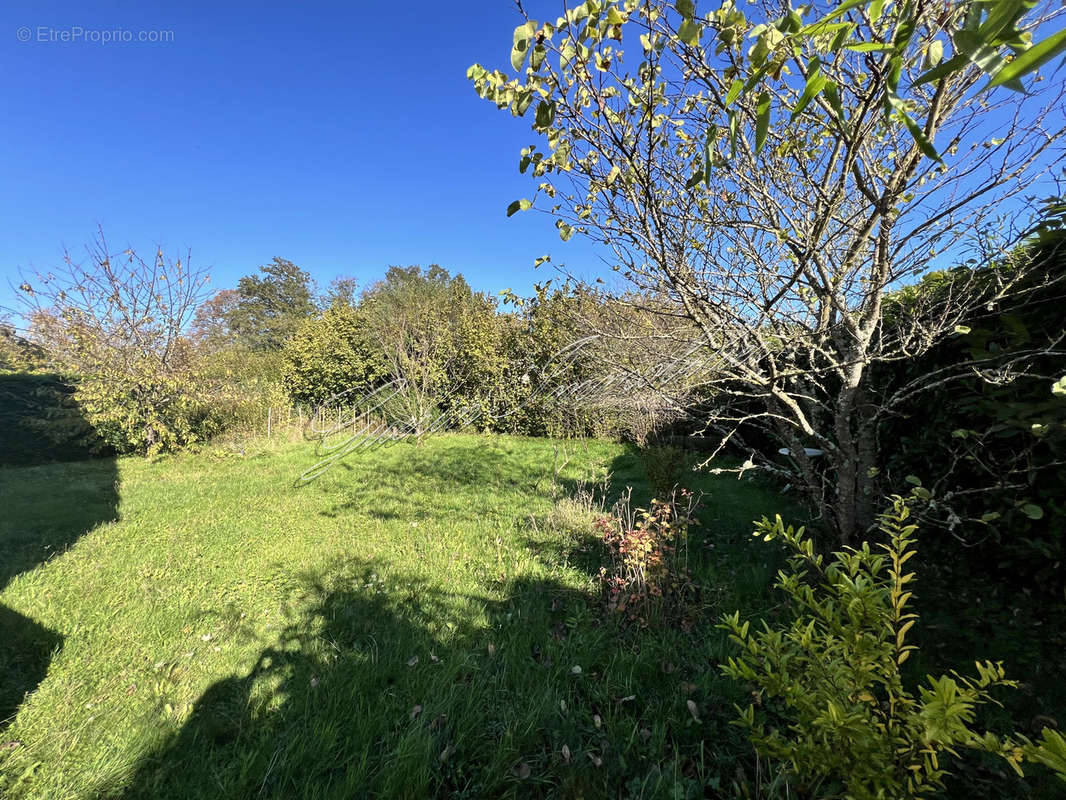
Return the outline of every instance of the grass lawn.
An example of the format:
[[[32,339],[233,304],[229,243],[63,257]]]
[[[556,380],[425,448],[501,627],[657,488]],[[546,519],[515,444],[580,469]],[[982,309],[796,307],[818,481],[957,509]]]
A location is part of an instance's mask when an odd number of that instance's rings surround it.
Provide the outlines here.
[[[6,798],[483,797],[734,797],[734,781],[754,786],[755,761],[740,731],[728,723],[745,690],[720,676],[715,666],[731,651],[712,623],[719,613],[740,608],[747,617],[772,612],[777,601],[768,591],[780,554],[749,535],[750,520],[765,513],[798,514],[774,488],[754,480],[701,477],[696,485],[708,494],[690,556],[700,590],[695,627],[637,631],[605,612],[596,583],[598,552],[586,537],[543,522],[580,481],[597,481],[610,471],[614,491],[632,484],[641,503],[649,497],[643,469],[635,453],[618,444],[449,435],[353,457],[308,486],[294,488],[293,479],[315,460],[308,445],[255,444],[240,455],[220,449],[153,462],[125,459],[0,469],[0,660],[0,794]]]

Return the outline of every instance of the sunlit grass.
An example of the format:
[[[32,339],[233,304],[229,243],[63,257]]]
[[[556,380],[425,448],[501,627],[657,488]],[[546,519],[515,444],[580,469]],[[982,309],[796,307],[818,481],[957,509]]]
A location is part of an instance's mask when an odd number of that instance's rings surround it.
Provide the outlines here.
[[[520,438],[445,436],[418,447],[402,444],[347,461],[308,487],[294,488],[293,479],[312,459],[307,445],[250,448],[244,457],[221,450],[151,462],[132,459],[0,471],[4,509],[0,537],[10,582],[0,598],[11,616],[62,641],[41,682],[0,737],[1,786],[8,797],[152,797],[497,795],[501,794],[612,795],[626,787],[647,797],[712,778],[721,770],[719,747],[744,754],[725,724],[730,690],[712,668],[723,649],[708,612],[765,586],[772,569],[762,554],[742,559],[700,546],[693,547],[706,615],[692,634],[668,630],[636,637],[603,615],[587,542],[533,524],[582,481],[598,482],[611,470],[615,489],[630,483],[645,491],[640,463],[624,446],[601,442],[561,444]],[[751,517],[780,499],[759,485],[728,479],[710,489],[706,518],[709,539],[736,548]],[[703,712],[698,724],[685,705],[694,698]]]

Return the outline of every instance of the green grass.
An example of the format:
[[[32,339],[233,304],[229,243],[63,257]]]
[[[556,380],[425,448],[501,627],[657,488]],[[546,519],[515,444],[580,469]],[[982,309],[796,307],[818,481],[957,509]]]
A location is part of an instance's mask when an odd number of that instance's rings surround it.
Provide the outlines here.
[[[293,478],[312,461],[307,445],[262,449],[245,457],[216,452],[150,462],[128,459],[2,470],[0,538],[9,584],[0,596],[6,614],[24,622],[19,641],[35,640],[39,682],[0,739],[0,786],[8,797],[315,797],[463,795],[672,796],[673,789],[717,780],[745,749],[726,723],[731,690],[712,667],[724,655],[721,638],[709,632],[712,611],[755,601],[774,569],[758,546],[745,556],[694,546],[705,614],[697,631],[634,634],[604,615],[593,579],[594,556],[587,541],[536,525],[579,480],[598,480],[610,469],[615,489],[630,483],[646,495],[640,463],[625,447],[606,443],[569,444],[566,456],[549,440],[445,435],[418,448],[404,443],[344,462],[312,485],[294,489]],[[724,479],[708,488],[707,529],[720,547],[745,542],[749,519],[781,498],[759,483]],[[62,642],[43,675],[40,654]],[[700,724],[687,711],[688,698],[699,704]]]
[[[221,449],[160,460],[120,459],[0,470],[0,643],[0,696],[0,735],[0,794],[6,798],[477,797],[728,797],[755,773],[750,748],[729,721],[745,690],[721,677],[716,666],[730,651],[713,622],[719,613],[740,608],[747,617],[780,611],[768,589],[781,554],[749,534],[751,520],[765,513],[799,514],[773,487],[750,479],[700,477],[706,507],[690,553],[699,591],[693,629],[632,630],[605,611],[594,579],[600,562],[594,541],[558,522],[580,481],[597,482],[610,471],[614,493],[631,484],[640,503],[649,499],[643,467],[631,449],[611,443],[449,435],[430,438],[422,448],[404,443],[345,461],[311,485],[295,489],[293,479],[314,461],[308,445],[252,445],[241,455]]]

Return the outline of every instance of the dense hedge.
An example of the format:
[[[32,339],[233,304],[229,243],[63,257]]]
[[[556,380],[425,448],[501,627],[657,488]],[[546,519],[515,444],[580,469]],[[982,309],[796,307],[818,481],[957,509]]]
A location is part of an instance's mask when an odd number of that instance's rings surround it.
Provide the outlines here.
[[[879,377],[889,385],[899,386],[918,375],[941,374],[957,377],[913,398],[881,430],[886,485],[905,486],[908,475],[918,477],[933,492],[932,516],[971,547],[960,549],[981,568],[1024,577],[1026,585],[1060,591],[1066,583],[1066,398],[1051,393],[1052,383],[1066,373],[1063,342],[1056,343],[1066,330],[1066,249],[1038,248],[1025,255],[1036,267],[1006,300],[964,319],[956,334],[920,357],[901,364]],[[916,290],[948,297],[950,281],[932,281]],[[997,272],[1011,267],[999,265],[979,275],[991,284],[997,280]]]

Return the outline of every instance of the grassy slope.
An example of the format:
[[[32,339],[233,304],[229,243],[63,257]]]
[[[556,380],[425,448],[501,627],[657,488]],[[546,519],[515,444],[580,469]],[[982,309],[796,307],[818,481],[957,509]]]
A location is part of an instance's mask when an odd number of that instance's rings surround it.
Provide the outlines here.
[[[151,463],[132,459],[0,471],[0,630],[6,625],[29,663],[20,665],[31,693],[6,731],[0,723],[0,793],[12,798],[169,797],[702,796],[705,784],[729,789],[749,750],[729,721],[738,690],[713,668],[728,650],[710,622],[719,611],[741,608],[755,616],[772,603],[766,589],[777,563],[768,545],[749,539],[749,520],[784,507],[779,494],[754,482],[706,478],[705,530],[692,549],[704,612],[693,633],[670,630],[636,635],[605,619],[591,577],[597,566],[586,542],[533,525],[574,482],[612,471],[614,487],[644,483],[639,463],[624,447],[606,443],[573,444],[557,484],[551,475],[562,459],[552,441],[446,435],[419,447],[400,445],[351,460],[301,490],[291,481],[312,459],[305,445],[270,448],[244,457],[204,454]],[[695,701],[699,722],[685,706]]]

